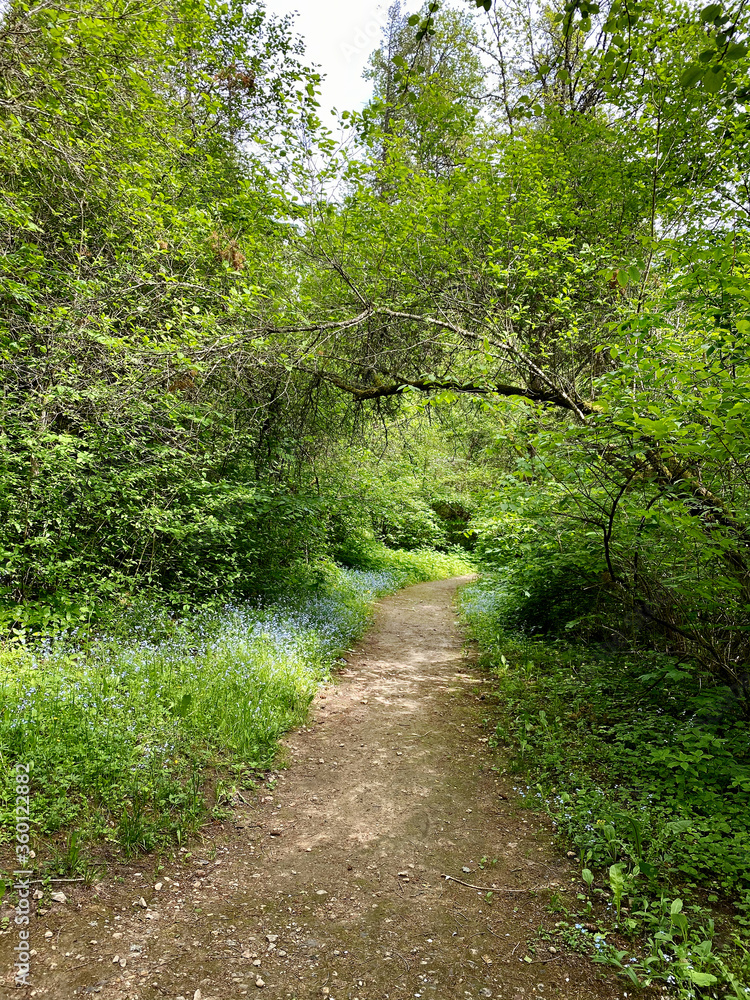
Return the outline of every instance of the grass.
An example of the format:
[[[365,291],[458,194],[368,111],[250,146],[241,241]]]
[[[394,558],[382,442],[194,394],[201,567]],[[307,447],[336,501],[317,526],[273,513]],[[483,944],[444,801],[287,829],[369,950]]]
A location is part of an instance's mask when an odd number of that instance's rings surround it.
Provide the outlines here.
[[[558,639],[543,641],[504,630],[507,597],[502,580],[489,578],[462,591],[462,611],[497,682],[500,703],[494,743],[503,747],[528,801],[549,811],[565,847],[574,848],[582,866],[581,900],[587,914],[596,913],[625,940],[625,949],[608,946],[600,956],[621,969],[635,983],[664,983],[682,997],[750,997],[750,959],[746,947],[750,925],[750,723],[741,717],[731,692],[702,676],[695,667],[646,650],[615,654],[594,646],[581,647]]]
[[[358,540],[350,543],[341,554],[342,561],[347,565],[375,573],[385,573],[401,587],[430,580],[477,573],[477,568],[470,555],[462,549],[451,552],[442,552],[427,548],[408,550],[393,550],[380,543],[369,540]]]
[[[96,843],[127,853],[148,850],[165,843],[180,843],[203,821],[212,804],[208,777],[219,771],[226,786],[252,786],[254,775],[272,765],[282,733],[302,721],[317,687],[368,625],[374,599],[412,583],[470,571],[465,561],[437,553],[402,553],[371,545],[368,569],[344,569],[325,563],[318,568],[315,588],[287,594],[264,606],[235,603],[203,608],[184,620],[175,622],[162,604],[143,597],[125,604],[111,619],[107,634],[70,633],[45,639],[32,646],[6,646],[0,653],[0,845],[13,837],[15,793],[11,774],[16,761],[30,764],[33,838],[59,870],[78,875],[86,864],[84,846]]]

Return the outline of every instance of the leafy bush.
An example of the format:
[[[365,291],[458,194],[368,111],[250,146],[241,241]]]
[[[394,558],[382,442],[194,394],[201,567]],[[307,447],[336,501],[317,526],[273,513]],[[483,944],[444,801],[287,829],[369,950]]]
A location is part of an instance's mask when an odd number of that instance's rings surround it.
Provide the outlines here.
[[[259,593],[298,561],[314,559],[326,549],[325,514],[316,495],[293,485],[243,482],[243,470],[235,470],[236,480],[212,483],[189,476],[177,456],[168,452],[145,468],[121,466],[113,454],[89,455],[88,477],[82,477],[74,455],[67,461],[53,448],[45,460],[40,480],[27,489],[23,467],[16,478],[1,468],[5,490],[0,498],[0,512],[5,511],[0,532],[0,546],[7,556],[0,582],[0,629],[21,631],[56,630],[96,616],[113,596],[150,588],[169,593],[175,606],[202,600],[214,594],[245,596]],[[25,492],[25,518],[22,522],[11,514]]]
[[[442,548],[448,544],[445,526],[430,505],[420,494],[419,484],[398,474],[388,475],[392,470],[379,470],[377,461],[368,454],[358,467],[346,467],[346,483],[329,483],[328,503],[333,545],[345,543],[350,537],[358,535],[365,539],[374,538],[393,549]]]
[[[653,651],[614,654],[596,646],[580,647],[561,641],[539,642],[507,629],[507,582],[489,577],[462,590],[461,607],[501,693],[495,742],[510,751],[512,771],[525,776],[527,796],[547,808],[565,844],[573,846],[583,866],[600,872],[610,883],[618,871],[627,884],[630,913],[626,921],[617,910],[618,929],[629,934],[656,935],[655,949],[677,961],[682,936],[661,917],[653,923],[655,900],[678,891],[693,903],[690,927],[699,927],[710,919],[697,902],[733,900],[744,934],[750,896],[750,726],[729,690],[674,659]],[[671,975],[663,957],[637,970],[642,983]],[[731,971],[712,953],[708,982],[731,981]],[[686,981],[684,996],[693,996],[698,980]],[[674,948],[665,943],[674,932]]]
[[[435,513],[428,504],[419,497],[411,496],[402,497],[396,496],[388,502],[381,505],[379,510],[372,515],[374,528],[377,538],[390,547],[404,549],[415,549],[445,545],[447,541],[444,527],[439,521]]]
[[[507,628],[531,635],[561,635],[568,631],[582,632],[585,623],[591,627],[593,614],[599,603],[601,572],[593,571],[591,554],[585,551],[581,553],[543,553],[535,562],[527,562],[517,567],[517,572],[508,572],[503,585],[504,602],[503,615]]]
[[[482,564],[497,574],[493,588],[502,605],[502,620],[505,628],[533,635],[590,634],[598,629],[598,615],[610,605],[603,582],[606,578],[606,564],[594,538],[574,522],[565,523],[556,512],[564,492],[555,483],[535,484],[533,488],[508,476],[501,481],[499,492],[489,497],[471,524],[477,535],[477,555]]]

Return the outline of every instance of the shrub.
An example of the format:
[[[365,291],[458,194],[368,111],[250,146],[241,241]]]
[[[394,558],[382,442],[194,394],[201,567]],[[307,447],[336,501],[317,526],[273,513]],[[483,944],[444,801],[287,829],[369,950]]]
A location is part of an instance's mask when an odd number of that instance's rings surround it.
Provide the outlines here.
[[[623,953],[605,950],[612,963],[642,984],[674,975],[675,962],[682,962],[669,917],[662,921],[663,902],[678,894],[690,903],[681,941],[697,945],[713,937],[713,921],[700,904],[733,901],[744,937],[750,921],[750,724],[742,716],[740,703],[708,674],[697,674],[693,667],[656,651],[610,652],[601,647],[576,645],[560,640],[541,642],[508,629],[508,581],[487,578],[462,590],[461,607],[498,687],[498,718],[493,742],[509,753],[511,770],[520,776],[525,797],[549,812],[565,845],[574,849],[592,884],[591,868],[610,888],[597,890],[600,899],[627,884],[628,916],[610,912],[621,934],[641,937],[655,953],[645,964],[624,965]],[[734,983],[723,958],[712,956],[707,968],[712,977]],[[695,979],[679,996],[694,998]]]

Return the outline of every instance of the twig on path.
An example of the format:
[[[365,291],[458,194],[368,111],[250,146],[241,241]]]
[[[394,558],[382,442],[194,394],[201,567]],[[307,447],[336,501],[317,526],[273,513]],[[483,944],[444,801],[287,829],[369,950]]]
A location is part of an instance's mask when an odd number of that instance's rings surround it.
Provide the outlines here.
[[[533,961],[530,963],[526,963],[531,965],[536,964],[546,964],[553,961],[557,960],[562,956],[556,955],[547,959]]]
[[[394,949],[393,952],[395,954],[403,961],[407,975],[410,971],[410,967],[408,962],[406,958],[399,952]]]
[[[463,881],[446,874],[440,876],[447,881],[453,881],[463,886],[485,892],[498,892],[517,893],[534,892],[543,889],[552,888],[549,886],[538,886],[526,888],[509,888],[494,886],[480,886]]]
[[[433,729],[422,734],[414,733],[410,734],[405,738],[418,738],[420,739],[435,732]]]
[[[109,983],[117,977],[118,973],[116,973],[104,979],[99,980],[97,983],[84,987],[83,992],[87,994],[93,993],[101,990],[101,988]]]
[[[45,884],[46,882],[63,883],[73,883],[86,881],[82,876],[78,878],[59,878],[41,879],[29,880],[29,884]]]

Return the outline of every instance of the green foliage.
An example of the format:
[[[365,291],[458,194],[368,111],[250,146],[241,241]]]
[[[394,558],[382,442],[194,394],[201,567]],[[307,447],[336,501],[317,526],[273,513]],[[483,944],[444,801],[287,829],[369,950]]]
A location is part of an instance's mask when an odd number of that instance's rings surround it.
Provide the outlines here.
[[[275,22],[259,6],[198,0],[136,12],[119,3],[76,6],[9,4],[0,16],[0,74],[4,90],[0,151],[4,180],[0,211],[2,253],[0,345],[0,554],[0,629],[51,630],[92,617],[100,601],[145,586],[200,599],[215,592],[252,594],[296,560],[318,554],[324,533],[314,498],[289,468],[291,429],[300,416],[294,404],[281,415],[271,379],[226,354],[248,310],[261,308],[283,281],[279,258],[293,210],[269,166],[279,148],[291,154],[290,129],[314,122],[314,75],[302,67],[287,21]],[[264,158],[251,157],[241,146],[250,136]]]
[[[584,585],[580,609],[585,614],[595,604],[601,626],[622,642],[645,642],[691,658],[723,680],[742,699],[747,700],[747,577],[745,513],[750,505],[746,487],[749,454],[743,420],[747,390],[747,357],[744,336],[748,262],[744,239],[738,236],[672,253],[674,271],[657,308],[645,310],[620,324],[608,349],[617,366],[599,378],[595,420],[575,429],[551,418],[539,422],[539,432],[530,439],[531,459],[518,462],[517,484],[510,479],[488,507],[481,527],[488,558],[510,564],[513,557],[491,541],[512,522],[517,539],[533,544],[536,531],[548,540],[530,560],[527,548],[519,551],[524,572],[550,558],[550,580],[558,557],[578,563],[569,582]]]
[[[558,507],[563,492],[553,483],[531,485],[507,476],[500,479],[501,489],[488,495],[471,524],[477,537],[477,555],[482,565],[502,576],[503,584],[497,588],[495,599],[501,604],[504,627],[533,635],[564,635],[574,629],[577,635],[596,628],[597,615],[607,604],[600,581],[606,566],[598,547],[598,538],[592,538],[577,525],[558,517]]]
[[[431,580],[472,574],[476,573],[476,566],[464,552],[458,551],[448,553],[427,549],[422,549],[395,551],[370,540],[352,538],[347,546],[339,552],[343,564],[378,573],[383,572],[391,574],[401,587]]]
[[[435,175],[446,174],[464,153],[477,116],[482,75],[480,61],[476,49],[478,37],[471,19],[463,12],[441,6],[431,1],[423,5],[421,15],[402,15],[397,4],[390,9],[382,44],[371,56],[364,75],[373,81],[373,99],[362,113],[349,116],[350,123],[356,124],[360,137],[386,160],[393,150],[397,157],[406,156],[421,171]]]
[[[5,525],[6,579],[0,625],[18,633],[62,628],[97,617],[107,599],[143,588],[169,592],[175,605],[201,600],[214,593],[249,595],[265,588],[282,571],[291,572],[296,561],[317,557],[325,547],[325,518],[316,495],[280,486],[206,481],[186,472],[183,482],[150,471],[113,465],[111,453],[87,480],[74,465],[69,472],[56,449],[48,458],[58,463],[44,473],[51,489],[34,491],[23,521],[13,517],[18,495],[8,491]],[[18,604],[13,580],[23,579],[28,603]],[[33,533],[32,539],[23,544],[24,532]],[[144,498],[150,494],[151,503],[144,507]]]
[[[512,769],[526,779],[525,795],[547,808],[565,844],[572,845],[584,867],[583,878],[590,891],[595,872],[607,872],[608,897],[621,934],[646,940],[645,959],[634,944],[637,963],[608,949],[605,956],[643,984],[676,975],[687,998],[690,985],[710,985],[691,974],[717,975],[723,982],[731,982],[730,964],[742,954],[715,956],[712,950],[713,928],[700,930],[709,918],[699,904],[709,891],[737,904],[740,933],[744,934],[743,908],[750,899],[750,728],[725,688],[695,674],[686,664],[658,653],[613,653],[600,648],[575,646],[560,640],[544,643],[507,631],[504,585],[491,577],[462,591],[462,608],[498,686],[500,715],[495,740],[511,754]],[[678,928],[676,911],[662,908],[677,890],[691,901],[689,920]]]
[[[400,476],[396,473],[384,476],[374,463],[370,468],[360,469],[354,474],[356,481],[347,483],[347,494],[339,500],[334,518],[336,534],[346,547],[348,536],[369,529],[378,540],[391,548],[414,549],[425,547],[444,548],[447,543],[445,527],[426,499],[420,493],[419,485],[412,476]]]
[[[398,553],[373,543],[361,552],[359,569],[342,570],[324,561],[307,577],[308,589],[301,589],[299,579],[286,581],[285,596],[259,607],[245,603],[207,605],[179,621],[150,594],[110,609],[107,633],[98,635],[75,630],[53,642],[5,648],[0,654],[0,759],[31,764],[34,839],[60,838],[60,831],[78,830],[53,849],[53,863],[73,875],[89,863],[81,854],[82,840],[110,842],[129,852],[147,850],[166,841],[182,840],[206,815],[210,795],[205,772],[217,769],[246,777],[271,765],[282,733],[303,719],[316,687],[369,622],[371,601],[404,585],[472,570],[462,559],[428,551]],[[8,766],[0,804],[3,837],[13,837],[14,786]]]
[[[356,537],[375,537],[389,547],[411,549],[429,547],[447,551],[457,546],[471,551],[474,541],[469,521],[477,506],[477,497],[492,480],[497,462],[482,453],[482,446],[492,440],[492,420],[475,407],[437,401],[423,405],[423,401],[403,400],[397,420],[380,431],[373,427],[367,441],[343,449],[332,446],[332,455],[322,468],[325,477],[320,496],[329,516],[329,535],[334,546],[346,546]]]

